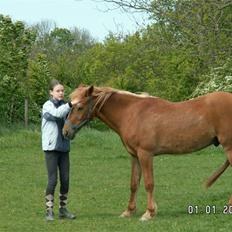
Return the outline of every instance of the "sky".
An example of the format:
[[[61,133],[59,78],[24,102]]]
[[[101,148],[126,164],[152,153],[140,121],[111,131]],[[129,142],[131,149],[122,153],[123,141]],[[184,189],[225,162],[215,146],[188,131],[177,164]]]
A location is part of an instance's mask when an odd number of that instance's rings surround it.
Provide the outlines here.
[[[79,29],[84,29],[89,31],[92,37],[100,41],[101,41],[111,32],[116,33],[131,34],[137,30],[146,23],[146,15],[141,13],[126,13],[119,9],[115,9],[117,5],[91,0],[0,0],[0,14],[9,15],[14,21],[19,20],[24,22],[29,25],[33,25],[42,21],[52,21],[59,27],[70,29],[76,27]],[[115,10],[108,10],[113,9]]]

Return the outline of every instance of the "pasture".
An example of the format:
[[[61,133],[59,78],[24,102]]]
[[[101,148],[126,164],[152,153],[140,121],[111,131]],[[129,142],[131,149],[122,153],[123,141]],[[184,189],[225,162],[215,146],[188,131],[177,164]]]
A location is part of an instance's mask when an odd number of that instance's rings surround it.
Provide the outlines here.
[[[77,220],[71,221],[58,219],[58,185],[55,197],[55,222],[45,222],[44,214],[45,210],[44,203],[44,191],[47,179],[43,154],[41,150],[39,129],[32,129],[28,130],[12,127],[12,129],[0,128],[0,181],[1,185],[0,210],[0,232],[43,231],[57,232],[66,231],[100,232],[131,231],[135,232],[148,231],[182,232],[201,231],[230,231],[231,227],[232,214],[224,214],[223,210],[232,192],[232,171],[230,167],[216,182],[210,189],[205,190],[202,183],[208,177],[224,162],[225,156],[220,146],[216,148],[212,146],[192,155],[170,156],[170,155],[154,157],[155,197],[158,207],[158,214],[153,220],[146,222],[138,221],[146,207],[145,192],[142,181],[139,189],[137,201],[137,214],[129,219],[118,217],[127,206],[129,194],[130,172],[130,158],[117,135],[111,131],[102,132],[86,128],[80,131],[72,142],[71,147],[71,178],[68,208],[77,215]]]

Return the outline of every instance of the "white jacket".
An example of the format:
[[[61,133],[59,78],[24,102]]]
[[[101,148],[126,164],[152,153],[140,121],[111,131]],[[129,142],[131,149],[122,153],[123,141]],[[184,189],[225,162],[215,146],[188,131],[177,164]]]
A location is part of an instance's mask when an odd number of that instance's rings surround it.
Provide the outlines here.
[[[52,151],[52,150],[64,152],[68,152],[70,149],[70,142],[69,140],[64,138],[62,134],[62,130],[66,117],[70,110],[71,109],[68,103],[65,104],[64,101],[60,101],[52,99],[50,99],[44,103],[42,111],[42,123],[41,127],[42,135],[42,149],[45,151]]]

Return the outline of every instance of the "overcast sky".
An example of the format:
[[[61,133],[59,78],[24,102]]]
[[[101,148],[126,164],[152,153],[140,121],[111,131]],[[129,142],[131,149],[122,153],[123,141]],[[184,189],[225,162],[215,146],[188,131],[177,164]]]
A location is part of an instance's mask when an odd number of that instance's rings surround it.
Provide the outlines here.
[[[88,30],[93,37],[99,40],[103,40],[109,31],[116,33],[119,32],[123,32],[126,34],[135,32],[140,26],[144,24],[145,15],[140,13],[133,14],[126,13],[119,10],[107,11],[108,8],[114,9],[116,5],[112,5],[101,2],[102,3],[91,0],[0,0],[0,14],[9,15],[14,20],[20,20],[25,22],[30,25],[33,24],[38,23],[44,20],[50,20],[56,23],[58,27],[64,27],[70,29],[75,27]]]

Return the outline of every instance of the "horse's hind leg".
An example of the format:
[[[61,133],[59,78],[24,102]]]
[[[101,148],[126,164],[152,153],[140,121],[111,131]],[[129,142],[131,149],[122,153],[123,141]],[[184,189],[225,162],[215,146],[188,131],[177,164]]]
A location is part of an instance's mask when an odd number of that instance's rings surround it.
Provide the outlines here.
[[[229,162],[231,166],[232,164],[232,148],[230,149],[225,149],[226,154]]]
[[[225,148],[224,149],[226,153],[228,160],[230,164],[231,167],[232,165],[232,147],[228,148],[223,147]],[[229,205],[232,205],[232,195],[229,200]]]
[[[141,168],[137,157],[132,156],[131,167],[131,184],[130,188],[131,192],[129,201],[128,206],[128,208],[119,216],[124,217],[130,217],[136,210],[136,195],[139,185],[141,177]]]

